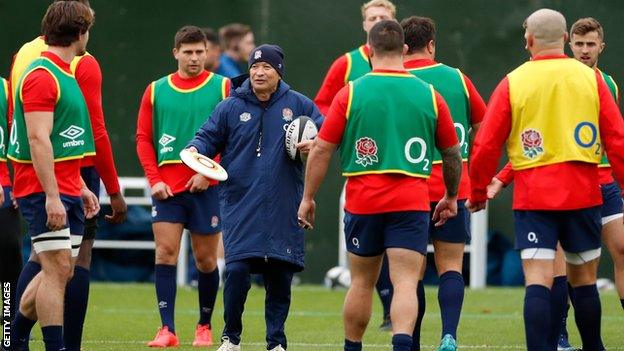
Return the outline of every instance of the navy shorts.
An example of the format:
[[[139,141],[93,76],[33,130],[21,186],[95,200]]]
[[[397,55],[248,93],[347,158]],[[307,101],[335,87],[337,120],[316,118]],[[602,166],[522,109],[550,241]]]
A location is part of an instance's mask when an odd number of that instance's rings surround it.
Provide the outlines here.
[[[152,223],[160,222],[179,223],[183,223],[185,228],[196,234],[215,234],[221,232],[221,225],[219,201],[218,194],[216,186],[211,186],[203,192],[191,193],[187,191],[177,194],[165,200],[159,200],[152,198]]]
[[[67,215],[67,221],[65,229],[57,231],[50,231],[46,224],[47,220],[47,213],[45,208],[46,198],[45,193],[37,193],[22,197],[17,199],[20,212],[28,224],[28,233],[30,234],[34,249],[38,253],[44,251],[67,249],[71,248],[73,257],[77,256],[81,241],[84,229],[84,213],[83,204],[81,198],[77,196],[71,196],[61,195],[61,200],[65,208]]]
[[[515,248],[519,250],[535,248],[542,248],[556,250],[558,240],[563,248],[567,253],[578,253],[601,248],[601,218],[600,213],[601,205],[589,208],[563,211],[538,211],[514,210],[516,238]]]
[[[345,211],[345,235],[347,250],[355,255],[368,257],[381,255],[388,248],[404,248],[426,254],[428,241],[429,212],[423,211],[406,211],[359,215]]]
[[[611,183],[601,185],[602,196],[603,202],[601,209],[602,224],[604,225],[614,219],[622,217],[623,207],[623,203],[621,191],[616,181]]]
[[[100,194],[100,177],[95,167],[93,166],[81,168],[81,176],[85,183],[88,189],[91,191],[99,198]],[[89,219],[85,219],[85,227],[84,231],[83,240],[93,240],[95,237],[98,225],[97,224],[99,214]]]
[[[436,227],[434,221],[431,221],[429,227],[429,235],[431,240],[453,243],[470,243],[470,218],[469,211],[466,209],[465,204],[466,200],[460,200],[457,202],[458,208],[457,216],[450,219],[442,226]],[[432,217],[435,208],[438,202],[432,202],[431,207],[430,218]]]

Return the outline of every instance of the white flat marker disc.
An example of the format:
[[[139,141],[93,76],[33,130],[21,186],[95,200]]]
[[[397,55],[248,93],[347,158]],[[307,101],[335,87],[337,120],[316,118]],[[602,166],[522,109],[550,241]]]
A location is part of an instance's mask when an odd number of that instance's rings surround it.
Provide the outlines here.
[[[180,152],[180,156],[182,161],[190,168],[206,177],[219,181],[224,181],[228,179],[228,175],[226,171],[223,167],[213,160],[201,154],[184,149]]]

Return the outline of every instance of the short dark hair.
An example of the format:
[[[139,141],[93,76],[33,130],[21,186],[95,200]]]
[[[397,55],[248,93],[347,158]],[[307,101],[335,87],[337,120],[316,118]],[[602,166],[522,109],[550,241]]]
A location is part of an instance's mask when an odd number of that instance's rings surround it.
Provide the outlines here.
[[[212,28],[208,27],[203,27],[202,30],[206,38],[206,40],[215,46],[220,46],[220,43],[219,38],[216,32]]]
[[[223,49],[230,49],[234,46],[238,44],[243,37],[252,31],[250,26],[244,24],[238,23],[232,23],[224,26],[219,29],[219,34],[221,41]]]
[[[575,34],[580,35],[585,35],[590,32],[596,31],[600,39],[604,41],[604,33],[602,25],[595,19],[591,17],[583,18],[576,21],[572,26],[570,30],[570,37]]]
[[[395,54],[402,54],[404,42],[404,34],[400,24],[393,20],[383,20],[374,25],[369,32],[369,43],[375,54],[381,56],[385,56]]]
[[[90,7],[90,3],[89,0],[56,0],[53,2],[66,1],[76,1],[81,3],[89,7]]]
[[[416,16],[412,16],[402,20],[401,25],[404,31],[405,42],[408,46],[408,54],[413,54],[413,53],[421,50],[427,46],[430,41],[435,41],[436,31],[435,23],[431,18]]]
[[[93,24],[94,18],[90,8],[82,3],[77,1],[58,1],[51,4],[48,8],[41,24],[41,31],[45,39],[46,45],[55,46],[68,47],[74,42],[78,40],[80,35],[85,34]]]
[[[199,43],[206,43],[206,37],[203,30],[196,26],[188,25],[179,29],[175,35],[174,40],[174,48],[179,49],[182,44]]]

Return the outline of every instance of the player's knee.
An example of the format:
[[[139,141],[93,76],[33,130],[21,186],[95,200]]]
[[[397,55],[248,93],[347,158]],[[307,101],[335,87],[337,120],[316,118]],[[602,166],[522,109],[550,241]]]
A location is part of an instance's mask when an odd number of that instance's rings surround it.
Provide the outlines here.
[[[239,278],[243,277],[243,278],[249,275],[249,269],[246,264],[245,264],[238,262],[231,262],[226,265],[226,273],[228,277]]]
[[[44,268],[43,270],[47,276],[51,276],[56,281],[65,282],[69,280],[73,274],[73,269],[69,260],[57,260],[52,267],[48,269]]]
[[[217,266],[217,262],[216,257],[195,257],[196,262],[196,266],[199,271],[203,273],[209,273],[215,270]]]
[[[176,264],[178,252],[178,248],[173,245],[162,244],[158,244],[156,248],[156,253],[155,255],[157,264]]]
[[[90,269],[91,259],[92,261],[92,256],[91,249],[85,250],[81,247],[78,256],[76,260],[76,266],[78,266],[82,267],[86,269]]]

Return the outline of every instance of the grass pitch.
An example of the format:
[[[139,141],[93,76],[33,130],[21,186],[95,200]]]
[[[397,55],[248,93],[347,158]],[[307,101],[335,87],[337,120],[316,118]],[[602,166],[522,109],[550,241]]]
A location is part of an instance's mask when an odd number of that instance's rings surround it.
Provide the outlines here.
[[[159,324],[154,288],[151,284],[101,284],[92,284],[90,301],[83,341],[83,350],[149,350],[145,343],[154,336]],[[458,334],[459,350],[525,350],[522,316],[523,289],[489,288],[484,290],[467,290]],[[315,286],[299,286],[293,288],[291,312],[286,327],[289,344],[288,350],[342,350],[343,333],[341,312],[345,291],[331,291]],[[264,290],[254,287],[249,294],[244,317],[243,350],[265,350],[264,331]],[[178,289],[176,309],[176,329],[182,345],[178,350],[199,350],[191,346],[195,326],[198,317],[197,306],[197,291],[189,288]],[[622,331],[624,316],[619,300],[615,292],[605,292],[601,294],[603,306],[603,338],[608,350],[624,350],[624,335]],[[437,300],[437,288],[427,285],[427,309],[423,327],[422,340],[423,350],[435,350],[439,341],[441,325]],[[374,313],[364,339],[364,350],[390,350],[390,334],[376,329],[381,321],[381,307],[376,296]],[[219,295],[213,321],[214,338],[217,342],[223,327],[222,314],[222,299]],[[569,320],[569,329],[573,345],[581,347],[572,314]],[[35,327],[35,341],[31,342],[31,350],[43,350],[39,328]],[[217,350],[216,346],[205,349]]]

